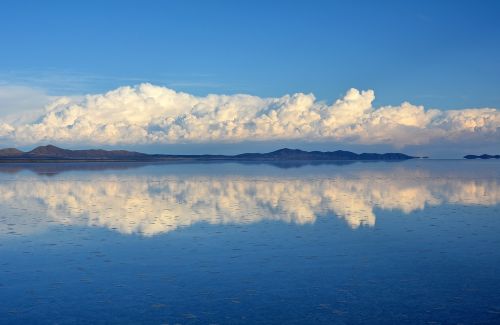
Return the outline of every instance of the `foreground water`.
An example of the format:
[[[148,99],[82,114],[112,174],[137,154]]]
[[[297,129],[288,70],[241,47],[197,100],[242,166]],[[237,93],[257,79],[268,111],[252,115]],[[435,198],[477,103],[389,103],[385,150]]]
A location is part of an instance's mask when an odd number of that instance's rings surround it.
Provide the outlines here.
[[[0,323],[150,323],[154,324],[321,323],[500,323],[500,161],[409,161],[399,163],[358,163],[342,165],[331,164],[310,166],[251,164],[191,164],[142,166],[131,164],[53,164],[0,166]]]

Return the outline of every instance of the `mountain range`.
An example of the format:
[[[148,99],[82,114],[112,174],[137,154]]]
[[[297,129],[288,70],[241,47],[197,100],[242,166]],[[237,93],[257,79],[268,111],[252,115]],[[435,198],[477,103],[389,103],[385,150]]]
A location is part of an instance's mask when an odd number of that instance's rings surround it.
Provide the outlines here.
[[[196,160],[211,161],[215,160],[266,161],[293,161],[297,160],[320,161],[351,160],[403,160],[419,158],[400,153],[386,153],[382,154],[374,153],[366,153],[358,154],[348,151],[337,150],[332,152],[312,151],[305,151],[297,149],[290,149],[286,148],[267,153],[246,153],[235,155],[212,155],[208,154],[198,155],[179,155],[157,154],[147,154],[133,151],[119,150],[104,150],[100,149],[78,150],[63,149],[52,145],[40,146],[30,151],[25,152],[14,148],[0,149],[0,162],[20,162],[65,161],[158,161],[181,160]]]
[[[463,157],[466,159],[500,159],[500,155],[495,155],[483,154],[481,155],[467,155]]]

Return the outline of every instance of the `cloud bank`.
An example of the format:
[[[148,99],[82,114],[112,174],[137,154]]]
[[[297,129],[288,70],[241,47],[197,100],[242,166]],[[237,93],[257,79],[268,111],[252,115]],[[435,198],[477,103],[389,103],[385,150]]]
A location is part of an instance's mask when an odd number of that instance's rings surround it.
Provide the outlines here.
[[[15,123],[0,119],[0,140],[22,144],[34,144],[44,142],[106,144],[159,144],[260,141],[276,140],[335,141],[359,144],[387,144],[397,147],[428,144],[436,141],[455,142],[500,143],[500,111],[494,108],[479,108],[455,110],[426,109],[406,102],[396,106],[372,107],[375,96],[373,90],[361,91],[352,88],[342,97],[331,104],[316,100],[313,94],[298,93],[277,98],[264,98],[248,95],[211,95],[200,97],[145,83],[134,87],[122,87],[103,94],[90,95],[80,98],[61,97],[47,105],[44,112],[29,122]]]

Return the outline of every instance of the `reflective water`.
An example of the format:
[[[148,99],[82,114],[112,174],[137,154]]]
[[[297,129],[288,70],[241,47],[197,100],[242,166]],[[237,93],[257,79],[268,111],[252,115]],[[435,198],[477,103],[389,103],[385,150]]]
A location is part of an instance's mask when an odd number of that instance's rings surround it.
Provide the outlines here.
[[[410,161],[398,163],[359,163],[340,165],[330,164],[311,166],[222,163],[218,164],[138,165],[130,164],[78,164],[0,165],[0,323],[150,323],[154,324],[319,323],[500,323],[500,161]]]

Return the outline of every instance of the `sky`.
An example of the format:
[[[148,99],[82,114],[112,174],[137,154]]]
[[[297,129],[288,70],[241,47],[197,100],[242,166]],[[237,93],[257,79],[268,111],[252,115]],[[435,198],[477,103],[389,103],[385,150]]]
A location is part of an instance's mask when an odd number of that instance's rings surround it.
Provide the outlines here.
[[[121,148],[164,153],[229,153],[273,150],[283,146],[323,150],[350,149],[354,151],[398,151],[435,157],[457,157],[469,153],[500,153],[500,35],[500,1],[135,1],[7,1],[0,2],[0,144],[28,149],[37,145],[51,143],[72,148],[90,147]]]

